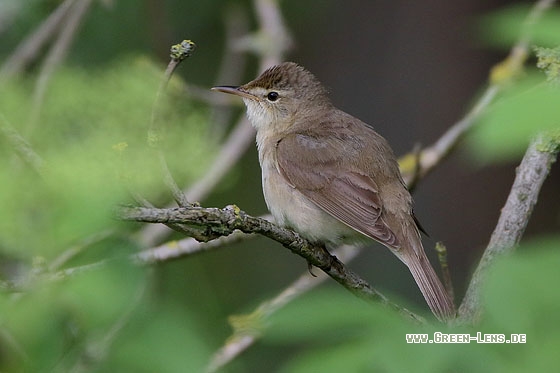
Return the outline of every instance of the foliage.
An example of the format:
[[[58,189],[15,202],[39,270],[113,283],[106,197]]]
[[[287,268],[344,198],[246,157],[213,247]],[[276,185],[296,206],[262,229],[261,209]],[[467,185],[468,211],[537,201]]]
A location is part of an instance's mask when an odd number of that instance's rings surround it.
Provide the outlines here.
[[[293,355],[284,366],[282,372],[307,372],[311,371],[332,372],[363,372],[372,371],[395,372],[411,371],[420,372],[446,372],[451,371],[474,372],[524,372],[535,369],[541,371],[554,370],[560,362],[559,356],[554,352],[560,347],[557,336],[560,331],[560,300],[551,286],[557,282],[560,256],[557,249],[560,244],[560,236],[529,243],[520,248],[521,252],[500,263],[491,271],[483,293],[486,309],[483,323],[475,327],[458,326],[448,327],[433,324],[425,325],[414,325],[399,317],[389,310],[372,306],[338,291],[322,291],[293,302],[273,317],[265,338],[266,343],[275,347],[295,346]],[[510,334],[526,334],[527,344],[492,344],[472,342],[465,344],[407,344],[405,336],[411,333],[427,333],[432,340],[435,332],[469,334],[473,336],[489,334],[504,334],[509,340]]]
[[[543,74],[533,71],[518,80],[504,91],[500,99],[483,117],[480,124],[472,134],[470,143],[474,156],[478,159],[486,161],[510,160],[520,157],[525,150],[531,138],[540,132],[553,130],[559,128],[560,108],[560,89],[553,85],[544,84]]]
[[[43,180],[13,156],[8,146],[3,146],[2,166],[0,170],[0,203],[11,217],[0,228],[0,235],[6,248],[28,255],[40,255],[51,257],[64,248],[72,241],[115,225],[109,214],[116,204],[128,201],[125,184],[134,185],[135,190],[155,201],[162,184],[158,165],[152,152],[146,145],[146,137],[152,105],[161,73],[148,60],[128,58],[102,71],[86,71],[78,69],[64,69],[55,76],[41,114],[40,122],[33,128],[25,125],[31,104],[29,88],[27,81],[14,81],[2,87],[1,96],[10,98],[0,103],[0,109],[17,130],[23,133],[30,132],[28,138],[34,149],[47,162]],[[204,112],[177,96],[180,91],[179,81],[171,85],[169,100],[165,100],[160,120],[165,128],[165,146],[170,166],[179,181],[186,182],[200,174],[211,157],[212,146],[206,137]],[[33,234],[28,234],[27,227],[33,227]],[[190,159],[189,166],[185,166],[185,159]]]
[[[49,281],[47,277],[36,277],[29,290],[24,294],[10,296],[4,293],[0,295],[0,311],[3,330],[3,342],[0,346],[1,371],[75,371],[86,368],[94,368],[101,363],[102,371],[176,372],[189,368],[199,371],[208,358],[209,352],[202,342],[200,331],[196,328],[188,310],[178,310],[175,305],[155,304],[143,293],[147,280],[145,270],[124,262],[116,262],[102,269],[90,272],[65,281]],[[111,247],[118,251],[118,244]]]
[[[504,7],[480,17],[477,25],[477,29],[481,37],[486,44],[497,47],[508,49],[518,41],[523,35],[531,40],[534,44],[547,47],[554,47],[560,45],[560,33],[558,32],[560,20],[560,10],[557,6],[547,11],[539,18],[538,22],[527,22],[526,20],[532,4],[517,4]]]
[[[168,201],[157,159],[146,144],[154,100],[164,67],[147,58],[151,41],[172,32],[172,22],[152,31],[163,15],[149,17],[137,1],[103,1],[91,9],[65,65],[57,69],[48,84],[44,102],[39,107],[33,98],[39,65],[32,65],[24,74],[0,84],[0,118],[23,135],[46,164],[40,171],[26,164],[6,138],[0,136],[0,284],[6,288],[0,294],[0,372],[38,371],[201,372],[225,334],[225,316],[216,324],[208,312],[221,306],[214,293],[233,298],[236,306],[245,301],[240,282],[254,282],[226,272],[227,284],[218,286],[197,258],[191,258],[179,268],[169,263],[161,280],[156,269],[133,266],[126,258],[139,249],[128,233],[138,227],[114,221],[111,213],[114,206],[131,201],[127,187],[157,204]],[[390,310],[365,304],[339,289],[308,294],[274,315],[265,331],[264,343],[274,357],[291,348],[295,353],[280,363],[284,371],[436,371],[505,371],[552,370],[560,364],[557,358],[560,302],[552,290],[557,281],[559,237],[527,244],[520,253],[494,268],[485,289],[486,317],[477,328],[410,325]],[[485,161],[510,160],[519,155],[535,132],[558,128],[560,96],[557,85],[544,82],[558,80],[558,55],[560,14],[556,8],[529,29],[529,35],[540,48],[536,50],[541,71],[532,68],[504,85],[500,102],[493,106],[469,141],[474,154]],[[173,175],[181,186],[198,178],[214,156],[216,146],[206,128],[209,119],[206,110],[185,98],[183,82],[173,77],[158,110],[157,124],[164,129],[164,150]],[[187,35],[203,46],[198,71],[214,72],[215,67],[207,61],[218,60],[219,49],[214,42],[222,2],[207,1],[194,4],[177,0],[178,10],[169,15],[177,29],[195,30]],[[8,1],[0,2],[0,23],[3,39],[0,52],[5,57],[60,1]],[[527,333],[527,345],[475,344],[406,344],[406,333],[430,333],[438,331],[453,333]],[[487,44],[509,48],[519,37],[527,7],[512,7],[483,18],[481,24]],[[295,2],[294,18],[323,11],[322,7]],[[56,271],[103,260],[105,265],[72,275]],[[201,330],[199,312],[212,330]],[[252,366],[250,358],[242,357],[235,363]],[[253,255],[254,267],[260,269],[260,257]],[[266,352],[252,361],[266,361]],[[238,252],[227,258],[238,260]],[[246,6],[250,1],[233,1]],[[63,256],[78,253],[67,260]]]
[[[44,265],[74,247],[80,248],[89,237],[100,232],[113,233],[88,248],[88,252],[72,261],[71,265],[122,257],[132,253],[135,244],[120,235],[131,227],[119,226],[112,216],[113,207],[130,201],[126,185],[155,202],[163,188],[158,164],[146,141],[153,101],[163,70],[144,58],[127,57],[97,71],[66,67],[59,70],[52,79],[37,123],[30,121],[33,85],[25,78],[9,81],[0,88],[0,109],[9,125],[25,136],[45,163],[44,169],[35,170],[14,154],[11,144],[3,138],[0,153],[0,203],[3,215],[0,230],[2,255],[15,258],[20,265],[4,264],[11,272],[17,267],[21,273],[12,274],[2,273],[3,280],[27,292],[19,295],[2,294],[0,300],[0,321],[8,337],[0,339],[0,371],[49,371],[56,368],[61,371],[101,360],[108,371],[180,371],[184,366],[199,367],[207,360],[207,353],[187,311],[179,312],[174,305],[156,307],[147,299],[135,296],[146,283],[146,270],[119,261],[105,268],[60,281],[52,279]],[[164,148],[173,174],[183,183],[194,180],[212,158],[213,144],[206,137],[206,112],[183,98],[183,83],[173,79],[160,106],[158,122],[165,130]],[[127,312],[132,312],[130,323],[124,322],[114,347],[107,350],[105,338]],[[141,361],[125,358],[129,354],[152,357]]]
[[[511,79],[501,82],[503,91],[499,101],[486,112],[470,139],[470,147],[475,158],[484,161],[504,161],[519,158],[526,148],[531,138],[540,132],[553,131],[560,128],[560,87],[553,82],[558,81],[558,71],[560,64],[557,48],[545,48],[544,46],[560,46],[560,10],[555,8],[546,13],[537,23],[523,23],[529,9],[525,6],[514,6],[497,11],[482,18],[480,26],[482,37],[486,43],[508,48],[520,38],[522,32],[536,45],[535,50],[538,60],[536,65],[541,71],[530,67],[519,76],[515,76],[515,72],[511,71]]]

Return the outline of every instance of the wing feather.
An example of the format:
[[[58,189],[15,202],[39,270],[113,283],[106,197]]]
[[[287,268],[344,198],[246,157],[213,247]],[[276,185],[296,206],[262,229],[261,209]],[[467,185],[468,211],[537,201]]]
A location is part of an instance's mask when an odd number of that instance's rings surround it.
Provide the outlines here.
[[[334,137],[323,139],[299,133],[286,136],[278,142],[276,153],[279,171],[289,184],[303,194],[324,211],[357,231],[390,247],[397,248],[401,246],[395,235],[387,225],[382,217],[383,207],[379,195],[378,186],[372,178],[358,171],[357,167],[336,167],[336,165],[348,161],[337,158],[335,148],[341,140]]]

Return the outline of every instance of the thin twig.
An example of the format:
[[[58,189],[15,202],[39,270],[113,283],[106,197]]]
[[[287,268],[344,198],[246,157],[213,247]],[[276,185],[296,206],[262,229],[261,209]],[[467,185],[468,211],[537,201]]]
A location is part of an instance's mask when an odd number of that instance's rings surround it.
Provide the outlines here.
[[[187,83],[182,86],[184,92],[188,97],[192,99],[212,106],[217,109],[221,107],[226,107],[230,108],[235,107],[244,107],[243,102],[227,95],[216,95],[215,92],[210,91],[206,86],[199,86],[192,83]],[[234,79],[230,80],[221,80],[221,82],[238,81],[238,79]],[[222,122],[222,118],[219,123],[227,123],[227,120]]]
[[[211,241],[205,242],[201,242],[191,237],[175,241],[167,242],[159,246],[141,251],[133,256],[133,260],[141,264],[154,264],[160,262],[165,262],[189,256],[203,252],[225,247],[237,242],[243,241],[257,236],[254,236],[238,231],[227,236],[223,236]]]
[[[165,226],[173,230],[174,231],[182,233],[195,240],[204,242],[208,240],[208,236],[204,234],[204,228],[190,227],[185,225],[177,224],[166,224]],[[137,205],[148,208],[154,208],[155,206],[147,199],[142,195],[134,190],[128,183],[128,180],[124,179],[124,184],[127,191],[131,198],[135,201]],[[163,167],[162,172],[166,173],[167,171],[169,179],[168,183],[175,184],[173,179],[167,168],[167,164],[164,159],[162,161],[160,157],[160,163],[163,162],[162,166]],[[188,200],[185,198],[181,198],[182,203],[187,203]],[[163,154],[160,151],[160,156]]]
[[[67,279],[75,276],[104,268],[110,263],[114,261],[114,259],[105,259],[93,263],[65,269],[56,272],[51,274],[46,275],[47,280],[52,281],[58,281]]]
[[[475,323],[480,319],[482,312],[480,296],[480,289],[489,267],[498,259],[514,251],[525,230],[534,207],[537,202],[541,186],[549,173],[551,164],[555,161],[560,148],[560,144],[548,138],[544,135],[540,135],[531,142],[523,159],[517,170],[516,177],[495,229],[481,260],[473,276],[459,310],[458,322],[471,324]]]
[[[238,4],[232,3],[228,10],[224,15],[225,35],[225,41],[226,47],[220,63],[219,69],[215,79],[215,85],[220,85],[224,82],[236,82],[241,79],[245,70],[247,55],[239,51],[232,47],[235,41],[248,32],[248,19],[247,10]],[[205,97],[212,98],[209,102],[211,106],[209,133],[211,133],[213,138],[218,139],[222,141],[225,136],[227,126],[231,121],[231,117],[234,112],[232,105],[223,105],[223,102],[242,104],[237,100],[227,99],[223,101],[214,93],[205,88],[204,91]],[[191,94],[196,91],[196,87],[188,87]]]
[[[447,292],[452,300],[454,300],[454,289],[449,268],[447,257],[447,249],[442,242],[437,242],[435,248],[438,255],[438,260],[442,273],[443,283]]]
[[[196,182],[185,192],[187,200],[192,201],[198,201],[202,200],[219,184],[220,180],[224,177],[239,160],[254,140],[254,130],[246,118],[242,117],[231,133],[226,141],[221,148],[219,153],[203,177]],[[152,246],[164,239],[171,232],[163,225],[150,224],[142,228],[139,234],[140,240],[144,246]]]
[[[48,267],[48,271],[52,273],[56,271],[66,264],[69,261],[84,251],[84,249],[102,241],[113,235],[115,231],[111,229],[103,231],[94,234],[82,240],[75,245],[65,250],[50,263]]]
[[[57,39],[45,59],[38,77],[33,94],[30,116],[27,125],[26,133],[28,134],[32,132],[39,118],[47,89],[51,77],[66,55],[69,48],[87,11],[93,0],[77,0],[76,4],[72,4],[71,8],[68,12],[67,18],[61,28]]]
[[[0,329],[0,340],[4,347],[5,351],[9,351],[11,355],[16,355],[20,359],[28,365],[31,361],[29,354],[25,350],[21,343],[16,338],[11,331],[6,328],[3,325]]]
[[[110,352],[110,348],[116,339],[132,318],[138,307],[144,298],[148,288],[149,280],[144,280],[139,286],[129,304],[126,305],[122,313],[101,337],[86,342],[82,348],[81,354],[77,359],[72,367],[67,370],[69,372],[79,373],[94,370],[98,364],[102,363]],[[60,366],[60,371],[64,371],[64,367]]]
[[[413,188],[415,183],[424,177],[438,165],[441,161],[443,161],[463,136],[473,127],[477,120],[493,101],[501,87],[497,85],[491,85],[486,89],[472,109],[460,120],[451,127],[432,145],[422,150],[419,155],[413,152],[402,157],[399,161],[403,177],[409,188]],[[418,160],[419,164],[415,164]]]
[[[36,172],[40,175],[43,175],[45,164],[44,160],[33,149],[27,140],[15,130],[2,113],[0,113],[0,132],[7,140],[19,156],[23,160]]]
[[[519,40],[511,49],[509,54],[506,58],[491,69],[488,86],[471,109],[465,116],[452,126],[432,145],[422,150],[419,157],[414,152],[404,155],[399,161],[403,177],[409,188],[413,188],[415,183],[424,177],[446,158],[451,151],[470,129],[476,124],[478,119],[494,101],[504,84],[520,73],[529,53],[531,28],[542,16],[544,12],[554,4],[556,0],[541,0],[536,2],[523,23],[521,36]]]
[[[32,34],[27,37],[7,59],[0,70],[0,80],[10,77],[19,73],[37,57],[42,48],[52,37],[59,29],[63,20],[66,16],[68,11],[76,0],[65,0],[36,28]]]
[[[156,94],[153,106],[150,127],[148,133],[148,144],[156,151],[163,177],[164,182],[171,192],[176,202],[180,206],[185,207],[190,205],[185,195],[174,180],[170,171],[163,151],[161,145],[163,138],[162,131],[159,125],[158,119],[160,116],[159,107],[162,96],[175,69],[181,62],[192,54],[195,48],[195,44],[189,40],[184,40],[182,43],[172,46],[171,50],[170,61],[163,76]]]
[[[253,43],[254,49],[262,56],[261,65],[261,71],[266,69],[281,62],[286,52],[292,47],[293,43],[292,38],[286,26],[278,4],[278,0],[254,0],[254,5],[256,14],[260,27],[258,34],[260,34],[261,43]]]

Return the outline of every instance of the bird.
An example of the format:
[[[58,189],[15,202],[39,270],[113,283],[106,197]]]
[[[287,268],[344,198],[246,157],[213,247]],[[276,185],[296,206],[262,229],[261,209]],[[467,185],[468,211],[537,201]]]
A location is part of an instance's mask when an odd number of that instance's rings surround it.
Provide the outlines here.
[[[311,242],[326,245],[335,245],[345,242],[356,242],[371,239],[382,244],[407,266],[433,314],[441,321],[448,321],[455,317],[455,308],[452,300],[427,258],[421,241],[420,226],[414,215],[412,198],[401,175],[396,157],[388,142],[369,125],[334,106],[328,95],[328,91],[312,73],[294,62],[285,62],[269,68],[255,79],[241,86],[218,86],[211,89],[241,97],[247,109],[247,117],[256,131],[256,141],[262,174],[262,186],[266,204],[277,224],[292,229]]]

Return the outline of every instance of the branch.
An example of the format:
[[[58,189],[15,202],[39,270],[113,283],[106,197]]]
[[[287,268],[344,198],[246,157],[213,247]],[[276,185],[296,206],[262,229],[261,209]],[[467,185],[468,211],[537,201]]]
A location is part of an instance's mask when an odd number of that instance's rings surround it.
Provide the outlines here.
[[[256,236],[246,234],[237,230],[228,236],[222,236],[210,241],[204,242],[197,241],[195,238],[190,237],[176,241],[171,241],[156,247],[144,250],[134,255],[132,259],[141,264],[153,264],[173,260],[211,250],[217,249],[231,244],[249,239]]]
[[[490,266],[497,260],[513,252],[518,244],[524,232],[534,207],[537,202],[540,189],[550,170],[550,167],[555,160],[560,148],[560,142],[558,138],[547,139],[544,135],[540,135],[531,142],[521,163],[517,169],[516,177],[511,190],[489,243],[468,287],[465,297],[459,309],[459,322],[472,324],[477,322],[480,318],[482,313],[480,294],[481,286]]]
[[[490,105],[499,92],[501,87],[499,84],[491,84],[484,92],[480,98],[470,111],[461,119],[453,125],[432,145],[422,150],[419,154],[414,151],[403,156],[399,160],[402,176],[410,190],[412,189],[419,180],[423,178],[448,156],[453,149],[469,130],[476,124],[478,119]]]
[[[322,270],[332,278],[358,297],[370,301],[377,302],[395,309],[408,318],[419,322],[423,322],[422,318],[403,308],[391,302],[385,297],[342,263],[335,257],[330,255],[324,247],[312,244],[293,231],[279,227],[266,220],[248,215],[235,206],[228,206],[223,209],[198,207],[159,209],[153,209],[137,207],[122,207],[117,211],[117,215],[121,220],[153,223],[174,224],[182,224],[206,227],[206,233],[211,237],[216,235],[227,236],[238,230],[247,233],[257,233],[277,241],[294,253],[306,259],[308,263]]]
[[[402,175],[409,188],[413,188],[418,180],[424,177],[446,158],[447,156],[470,129],[476,124],[478,119],[492,103],[505,84],[515,77],[519,75],[529,54],[531,28],[542,16],[544,12],[554,4],[556,0],[539,0],[535,4],[523,23],[520,39],[511,49],[507,57],[491,69],[489,76],[489,85],[469,112],[461,119],[452,126],[432,145],[424,149],[418,154],[414,151],[405,155],[399,159]]]

